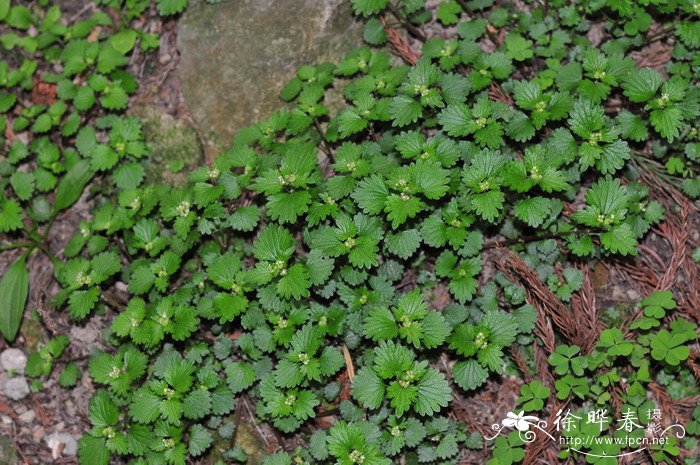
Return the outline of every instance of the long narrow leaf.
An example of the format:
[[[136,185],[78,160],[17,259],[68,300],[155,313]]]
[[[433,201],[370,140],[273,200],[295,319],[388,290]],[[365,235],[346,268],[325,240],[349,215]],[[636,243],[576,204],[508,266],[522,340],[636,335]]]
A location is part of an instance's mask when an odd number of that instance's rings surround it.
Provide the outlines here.
[[[10,342],[14,340],[18,331],[26,303],[28,293],[29,281],[28,271],[25,263],[26,259],[25,254],[10,266],[0,281],[0,331],[6,340]]]
[[[59,212],[69,207],[79,199],[86,185],[91,178],[93,173],[87,160],[81,160],[74,164],[72,168],[68,171],[58,184],[54,206],[54,211]]]

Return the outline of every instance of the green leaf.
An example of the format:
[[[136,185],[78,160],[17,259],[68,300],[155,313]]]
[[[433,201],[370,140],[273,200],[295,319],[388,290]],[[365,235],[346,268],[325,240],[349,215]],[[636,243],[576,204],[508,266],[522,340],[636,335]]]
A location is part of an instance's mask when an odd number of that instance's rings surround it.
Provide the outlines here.
[[[279,452],[272,454],[265,457],[261,465],[292,465],[292,457],[288,453],[284,452]]]
[[[523,404],[522,408],[526,411],[536,411],[542,409],[544,402],[550,395],[550,389],[543,385],[541,381],[535,380],[528,384],[523,384],[521,387],[521,395],[517,401]]]
[[[34,191],[35,181],[33,173],[17,171],[12,174],[10,178],[10,183],[15,193],[19,199],[25,201],[31,198]]]
[[[445,25],[452,25],[457,23],[459,19],[459,14],[463,10],[455,0],[448,0],[440,3],[438,7],[437,13],[437,17],[440,22]]]
[[[196,420],[205,417],[211,413],[211,395],[208,391],[200,389],[195,389],[184,398],[182,404],[182,413],[187,418]]]
[[[452,370],[452,375],[453,379],[458,386],[465,390],[472,390],[482,385],[488,377],[488,371],[475,360],[468,360],[466,361],[461,361],[455,364]]]
[[[653,127],[657,131],[670,142],[671,142],[680,135],[681,124],[685,118],[682,111],[677,106],[662,109],[658,109],[651,112],[650,118],[650,122]]]
[[[363,37],[366,42],[372,45],[380,45],[385,43],[387,39],[387,34],[383,25],[378,19],[374,18],[369,18],[365,23],[363,31]]]
[[[73,205],[81,196],[86,185],[92,177],[93,173],[87,160],[80,160],[73,165],[63,177],[59,183],[56,191],[56,195],[54,203],[54,212],[57,213]]]
[[[111,454],[107,448],[105,439],[101,437],[95,437],[89,434],[85,434],[79,439],[78,452],[78,456],[82,465],[108,465]]]
[[[444,375],[433,368],[428,368],[426,372],[421,378],[417,385],[418,395],[415,404],[415,409],[418,414],[423,416],[432,414],[447,406],[452,398],[452,393]]]
[[[11,0],[0,0],[0,21],[6,18],[7,14],[9,13],[11,2]]]
[[[601,233],[600,237],[601,245],[606,249],[613,253],[618,253],[622,255],[636,255],[637,253],[636,247],[637,243],[636,236],[628,224],[624,223],[617,226],[608,231]]]
[[[353,382],[352,389],[353,397],[365,407],[371,409],[376,409],[380,407],[384,399],[385,393],[385,385],[375,371],[368,367],[362,367],[357,373]]]
[[[542,197],[534,197],[522,200],[517,203],[514,210],[516,217],[530,226],[535,228],[540,226],[543,222],[552,212],[552,203],[549,199]]]
[[[364,16],[366,17],[375,14],[379,12],[385,8],[389,0],[352,0],[352,6],[355,14]]]
[[[641,301],[640,304],[644,310],[644,314],[648,317],[653,317],[659,319],[663,318],[666,314],[666,310],[673,310],[677,305],[673,297],[673,293],[670,291],[656,291]]]
[[[619,328],[610,328],[601,332],[597,346],[604,349],[609,356],[628,356],[633,350],[633,343],[624,339],[624,335]]]
[[[389,111],[394,124],[392,125],[401,127],[417,121],[422,114],[422,108],[421,104],[410,96],[402,95],[398,95],[391,100]]]
[[[663,329],[656,335],[652,337],[650,343],[651,349],[651,356],[656,360],[663,361],[672,366],[676,366],[689,357],[690,351],[688,345],[683,345],[684,341],[683,339],[675,337],[668,331]]]
[[[283,277],[278,281],[277,288],[277,294],[284,298],[291,298],[298,300],[303,297],[309,297],[309,292],[310,284],[308,271],[305,265],[297,263],[288,269]]]
[[[157,8],[160,15],[164,16],[168,16],[180,13],[185,9],[188,3],[188,0],[156,0]]]
[[[507,51],[506,54],[509,58],[519,61],[523,61],[533,56],[532,45],[533,47],[533,42],[524,38],[520,34],[509,33],[505,39],[505,43]]]
[[[77,290],[71,293],[69,300],[69,305],[71,317],[77,319],[82,319],[86,317],[94,307],[99,299],[100,293],[98,287],[92,287],[86,290]]]
[[[415,229],[408,229],[410,230],[401,231],[394,234],[387,234],[385,241],[386,246],[388,251],[401,258],[405,259],[413,255],[420,245],[421,239],[420,233]]]
[[[236,210],[229,218],[229,226],[235,230],[248,232],[253,230],[259,221],[260,216],[260,212],[258,208],[254,206],[248,206],[246,207],[242,207]]]
[[[13,231],[22,227],[22,210],[20,205],[13,199],[4,199],[0,198],[0,232],[8,232]]]
[[[477,214],[487,221],[492,222],[496,219],[503,207],[505,196],[500,190],[490,190],[488,191],[474,194],[472,198],[472,207]]]
[[[203,425],[195,424],[189,429],[189,439],[188,450],[191,455],[196,457],[202,455],[211,445],[213,441],[213,438],[211,434]]]
[[[28,29],[32,22],[32,16],[31,12],[27,6],[21,5],[10,8],[9,12],[5,18],[5,22],[10,26],[14,28],[24,30]]]
[[[227,383],[233,394],[237,394],[249,388],[255,382],[256,378],[255,372],[252,366],[246,363],[239,362],[235,362],[225,368]]]
[[[74,362],[70,362],[65,366],[60,375],[58,381],[59,385],[64,388],[67,388],[75,386],[81,375],[80,369],[78,367]]]
[[[20,325],[26,304],[29,286],[29,274],[26,264],[26,255],[22,255],[6,270],[0,281],[0,295],[3,296],[0,300],[0,331],[5,339],[9,342],[14,341]]]
[[[657,91],[663,82],[660,74],[652,68],[643,68],[641,69],[633,69],[627,76],[622,85],[625,95],[633,102],[639,103],[647,101],[654,97]]]
[[[128,29],[119,32],[115,34],[110,37],[109,41],[112,47],[117,51],[123,54],[125,54],[131,50],[134,46],[138,35],[137,31]]]
[[[381,212],[384,208],[389,192],[381,176],[374,174],[360,181],[352,196],[359,206],[365,213],[375,215]]]

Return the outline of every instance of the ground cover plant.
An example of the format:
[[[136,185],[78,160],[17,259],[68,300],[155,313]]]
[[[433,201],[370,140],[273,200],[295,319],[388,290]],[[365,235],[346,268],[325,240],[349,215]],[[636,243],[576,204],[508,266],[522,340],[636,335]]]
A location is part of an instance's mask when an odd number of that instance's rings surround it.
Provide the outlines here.
[[[193,170],[184,186],[146,182],[143,164],[149,151],[139,119],[124,113],[139,83],[127,70],[130,55],[158,48],[158,37],[129,27],[149,6],[149,2],[99,2],[106,11],[121,10],[117,18],[98,9],[87,19],[70,23],[57,7],[41,2],[27,6],[0,0],[1,45],[11,53],[0,62],[0,127],[2,134],[0,225],[2,254],[12,257],[0,283],[0,330],[9,343],[18,336],[30,287],[28,257],[45,254],[62,289],[39,306],[37,315],[53,332],[50,312],[66,312],[77,324],[97,312],[110,317],[104,336],[112,349],[94,351],[86,367],[96,389],[87,413],[91,425],[80,440],[78,455],[82,465],[130,464],[246,463],[247,452],[235,442],[244,405],[286,445],[263,460],[266,465],[324,464],[591,463],[696,463],[700,430],[698,321],[700,306],[697,236],[700,87],[700,5],[689,1],[501,2],[489,1],[351,0],[367,41],[340,62],[303,65],[280,93],[286,107],[243,131],[209,164]],[[58,334],[30,356],[27,371],[36,388],[56,369],[63,385],[69,389],[81,375],[77,364],[60,360],[71,339]],[[597,300],[593,274],[602,269],[624,279],[636,297],[604,306]],[[51,250],[52,227],[78,202],[91,208],[63,250]],[[480,399],[508,386],[516,394],[487,413]],[[180,12],[186,4],[158,1],[156,9],[163,16]],[[649,48],[661,42],[669,51],[657,62]],[[343,108],[329,105],[331,91],[343,93]],[[664,437],[665,442],[639,445],[642,437]]]

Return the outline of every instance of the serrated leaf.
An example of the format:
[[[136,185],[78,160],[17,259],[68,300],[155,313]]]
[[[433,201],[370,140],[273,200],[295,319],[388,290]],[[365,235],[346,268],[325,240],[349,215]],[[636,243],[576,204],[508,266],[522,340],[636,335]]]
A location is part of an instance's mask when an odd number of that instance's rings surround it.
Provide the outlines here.
[[[417,385],[418,396],[415,402],[415,411],[420,415],[430,415],[447,406],[452,398],[452,393],[446,380],[443,374],[432,368],[428,368],[426,372],[421,378]]]
[[[196,457],[204,453],[209,448],[213,441],[213,438],[211,434],[203,425],[196,424],[189,428],[189,437],[188,450],[191,455]]]
[[[488,377],[488,373],[486,369],[479,364],[476,360],[468,360],[466,361],[461,361],[454,365],[452,372],[452,376],[455,382],[460,387],[465,390],[472,390],[482,385]]]
[[[363,367],[357,373],[353,382],[352,389],[353,397],[365,407],[371,409],[378,409],[384,399],[385,391],[385,386],[383,382],[375,372],[371,368]]]

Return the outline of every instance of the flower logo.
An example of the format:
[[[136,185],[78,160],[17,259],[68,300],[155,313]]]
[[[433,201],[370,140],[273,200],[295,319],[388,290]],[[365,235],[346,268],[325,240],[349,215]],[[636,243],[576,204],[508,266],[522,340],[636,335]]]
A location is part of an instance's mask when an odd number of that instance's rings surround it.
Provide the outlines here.
[[[531,425],[536,424],[539,418],[532,416],[528,416],[524,415],[524,411],[520,411],[517,415],[513,412],[508,412],[505,419],[502,420],[503,426],[513,428],[513,427],[522,432],[528,431]]]

